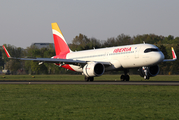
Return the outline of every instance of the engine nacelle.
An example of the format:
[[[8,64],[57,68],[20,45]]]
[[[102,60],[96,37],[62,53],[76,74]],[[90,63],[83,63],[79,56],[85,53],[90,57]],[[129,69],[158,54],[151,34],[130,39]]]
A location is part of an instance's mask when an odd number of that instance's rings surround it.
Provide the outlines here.
[[[91,62],[87,64],[83,67],[83,72],[85,76],[90,77],[99,76],[103,74],[105,70],[105,68],[103,64],[96,62]]]
[[[159,72],[160,70],[158,65],[154,65],[154,66],[145,67],[145,69],[142,68],[144,67],[139,68],[139,73],[141,77],[144,77],[145,76],[145,72],[144,72],[146,69],[147,73],[147,77],[152,77],[156,76]]]

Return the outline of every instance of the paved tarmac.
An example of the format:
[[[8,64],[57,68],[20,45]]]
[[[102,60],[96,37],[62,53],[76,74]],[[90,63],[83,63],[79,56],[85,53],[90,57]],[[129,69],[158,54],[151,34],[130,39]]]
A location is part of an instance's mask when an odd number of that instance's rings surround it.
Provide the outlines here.
[[[179,81],[95,81],[91,82],[79,81],[49,81],[51,80],[47,81],[42,81],[44,80],[37,81],[31,80],[27,81],[19,80],[3,80],[5,81],[0,81],[0,84],[55,84],[68,85],[72,85],[70,84],[75,85],[106,85],[104,84],[111,85],[166,85],[179,86]]]

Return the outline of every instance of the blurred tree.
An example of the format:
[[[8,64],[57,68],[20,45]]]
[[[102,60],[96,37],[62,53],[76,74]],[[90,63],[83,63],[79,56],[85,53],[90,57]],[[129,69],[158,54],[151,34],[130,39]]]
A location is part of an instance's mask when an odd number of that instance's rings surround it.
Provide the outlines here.
[[[133,43],[133,39],[128,35],[120,34],[122,35],[118,35],[116,39],[116,44],[117,46],[122,45],[129,45]]]
[[[108,38],[107,41],[104,42],[102,46],[105,47],[110,47],[117,46],[116,43],[116,42],[115,38]]]
[[[162,43],[167,44],[172,44],[174,40],[174,36],[170,35],[169,36],[164,38],[164,42]]]
[[[143,41],[146,43],[153,44],[157,44],[160,40],[160,42],[164,42],[163,41],[164,38],[162,36],[158,36],[154,34],[143,34],[145,35],[140,35],[134,36],[133,40],[134,38],[133,43],[136,44],[143,43]]]
[[[20,69],[21,69],[23,64],[23,62],[18,60],[8,59],[6,53],[4,52],[2,52],[2,56],[4,60],[5,64],[4,68],[5,66],[5,69],[11,70],[9,71],[13,74],[16,74],[19,68]],[[16,57],[18,58],[23,56],[23,49],[19,47],[17,49],[16,47],[11,45],[6,45],[5,43],[5,46],[11,56]]]
[[[102,47],[101,46],[101,45],[100,41],[95,38],[91,38],[88,44],[87,45],[89,49],[98,48]]]
[[[2,55],[2,52],[4,52],[1,46],[0,53],[0,70],[4,69],[4,59]]]
[[[5,67],[6,70],[10,70],[10,73],[13,74],[17,74],[18,69],[21,69],[21,64],[19,60],[11,60],[13,59],[9,60],[10,61],[6,62]]]
[[[87,46],[88,43],[89,45],[90,41],[87,37],[87,36],[84,35],[80,33],[79,36],[77,36],[73,39],[71,47],[73,47],[70,49],[74,50],[78,50],[76,51],[81,50],[85,50],[89,49]]]
[[[133,40],[130,36],[122,34],[120,35],[118,35],[117,38],[113,38],[112,36],[112,38],[108,38],[106,42],[105,40],[102,46],[105,47],[110,47],[124,45],[128,45],[133,43]]]
[[[176,37],[173,41],[172,39],[172,44],[178,44],[179,42],[179,37]]]

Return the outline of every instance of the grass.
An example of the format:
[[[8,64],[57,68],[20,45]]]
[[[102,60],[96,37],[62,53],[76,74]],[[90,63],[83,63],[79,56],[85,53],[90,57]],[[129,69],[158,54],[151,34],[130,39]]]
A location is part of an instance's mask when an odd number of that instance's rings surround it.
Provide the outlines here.
[[[26,119],[33,120],[45,120],[49,119],[64,120],[72,120],[70,119],[80,120],[89,119],[87,120],[95,119],[99,120],[122,119],[136,119],[140,120],[149,119],[147,120],[156,119],[179,119],[179,91],[178,86],[143,86],[121,85],[0,85],[0,119],[5,120],[18,120]]]
[[[58,81],[63,80],[75,80],[84,81],[84,76],[82,75],[0,75],[0,80],[60,80]],[[179,81],[179,75],[157,75],[159,76],[152,77],[151,76],[150,81]],[[120,81],[120,75],[103,75],[99,77],[95,77],[95,80],[104,80],[102,81],[107,80],[115,81]],[[130,75],[130,81],[146,81],[143,78],[138,75]]]

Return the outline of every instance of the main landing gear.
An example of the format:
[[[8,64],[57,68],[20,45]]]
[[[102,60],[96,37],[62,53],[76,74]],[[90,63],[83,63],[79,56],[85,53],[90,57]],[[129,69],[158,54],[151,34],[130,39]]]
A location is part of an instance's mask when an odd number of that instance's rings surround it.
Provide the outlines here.
[[[130,72],[128,70],[124,70],[124,75],[120,75],[122,76],[120,77],[122,81],[129,81],[130,79],[129,75],[126,73]]]
[[[85,80],[86,82],[90,81],[94,81],[94,77],[86,77],[85,75]]]

